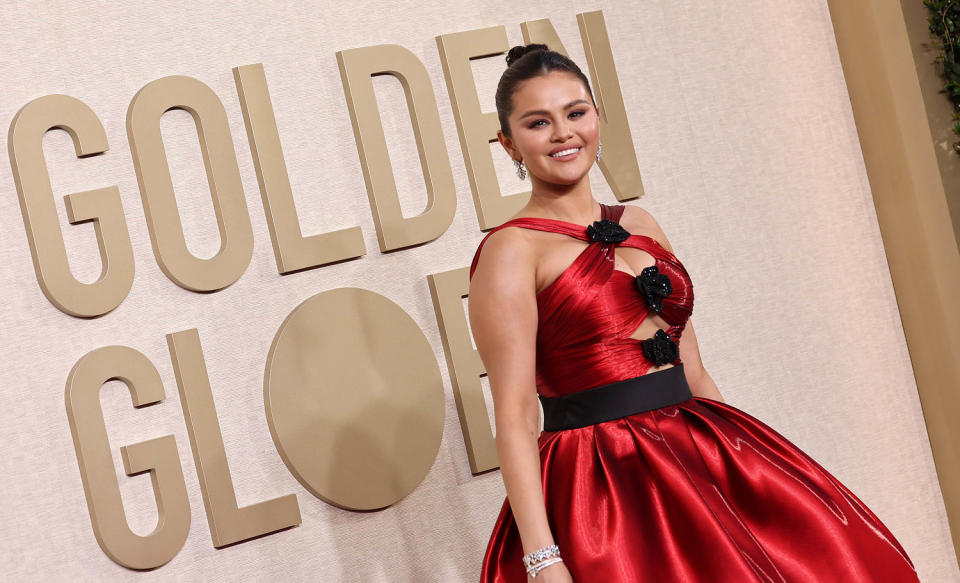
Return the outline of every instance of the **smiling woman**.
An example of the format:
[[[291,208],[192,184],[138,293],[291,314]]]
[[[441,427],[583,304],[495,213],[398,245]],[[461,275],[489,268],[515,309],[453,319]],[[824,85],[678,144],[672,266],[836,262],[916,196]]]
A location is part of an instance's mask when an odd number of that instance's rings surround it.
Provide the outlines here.
[[[652,215],[635,206],[599,204],[592,196],[588,172],[600,154],[599,115],[587,79],[573,61],[541,44],[512,47],[496,95],[500,123],[498,140],[517,165],[521,179],[528,171],[533,188],[528,204],[513,217],[490,231],[480,242],[470,267],[469,316],[475,342],[488,375],[494,401],[497,451],[507,494],[482,559],[482,582],[638,582],[645,581],[781,582],[918,581],[914,566],[893,534],[852,492],[803,451],[760,420],[724,402],[711,376],[705,371],[690,318],[694,303],[692,279]],[[538,398],[544,409],[544,430],[539,434]]]
[[[529,96],[544,97],[547,108],[523,108],[515,118],[516,131],[499,132],[498,139],[510,154],[518,168],[530,173],[533,184],[544,181],[557,185],[575,186],[592,165],[599,152],[599,119],[588,84],[568,72],[554,70],[544,75],[535,77],[519,83],[513,96],[515,104],[525,104],[532,101]],[[523,156],[522,152],[537,153],[533,155]],[[498,105],[502,99],[498,91]]]

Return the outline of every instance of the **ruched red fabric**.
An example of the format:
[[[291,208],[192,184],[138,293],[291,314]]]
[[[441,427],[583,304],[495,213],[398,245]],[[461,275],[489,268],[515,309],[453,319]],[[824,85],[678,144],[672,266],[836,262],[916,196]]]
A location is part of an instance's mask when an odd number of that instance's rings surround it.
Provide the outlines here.
[[[541,433],[538,440],[547,518],[565,564],[577,583],[688,582],[733,583],[758,582],[918,582],[914,566],[900,544],[876,515],[824,468],[768,425],[729,404],[696,396],[682,403],[580,428]],[[520,218],[505,222],[489,232],[479,245],[469,271],[473,276],[484,241],[493,231],[512,226],[562,233],[589,243],[561,276],[538,293],[537,392],[545,396],[559,396],[645,374],[653,368],[641,351],[640,340],[629,338],[648,314],[648,303],[629,273],[614,269],[614,249],[618,246],[636,247],[650,254],[659,271],[669,276],[672,290],[659,313],[677,342],[693,308],[692,282],[681,262],[652,238],[633,234],[619,242],[593,241],[583,226],[552,219]],[[482,559],[481,583],[526,583],[521,542],[508,499],[504,500]],[[625,207],[602,205],[603,218],[618,222]]]

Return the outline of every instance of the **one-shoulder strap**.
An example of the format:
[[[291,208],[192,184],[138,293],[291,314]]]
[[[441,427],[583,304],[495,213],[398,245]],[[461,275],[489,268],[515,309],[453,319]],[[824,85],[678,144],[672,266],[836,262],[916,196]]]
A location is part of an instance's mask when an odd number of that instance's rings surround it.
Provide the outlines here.
[[[585,241],[591,241],[586,232],[586,226],[557,219],[534,217],[519,217],[505,222],[491,229],[481,240],[474,254],[468,275],[471,280],[476,267],[481,250],[488,237],[500,229],[511,226],[564,234]],[[607,219],[618,222],[624,211],[623,205],[606,205],[601,202],[601,219]]]
[[[602,217],[619,223],[625,210],[625,205],[620,204],[616,205],[606,205],[601,202],[602,212]]]

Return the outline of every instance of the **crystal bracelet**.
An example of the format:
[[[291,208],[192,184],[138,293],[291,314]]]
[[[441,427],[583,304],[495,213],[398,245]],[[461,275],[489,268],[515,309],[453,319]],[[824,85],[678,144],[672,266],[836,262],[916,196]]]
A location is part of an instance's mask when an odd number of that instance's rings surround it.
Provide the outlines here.
[[[537,566],[536,572],[548,565],[541,565],[546,559],[559,558],[560,554],[558,546],[555,544],[534,551],[523,556],[523,562],[528,574]]]
[[[558,546],[554,544],[537,550],[536,550],[523,556],[523,562],[525,567],[529,568],[542,560],[560,555]]]
[[[556,556],[535,564],[532,568],[527,571],[531,578],[536,578],[540,571],[549,566],[556,563],[563,561],[562,557]]]

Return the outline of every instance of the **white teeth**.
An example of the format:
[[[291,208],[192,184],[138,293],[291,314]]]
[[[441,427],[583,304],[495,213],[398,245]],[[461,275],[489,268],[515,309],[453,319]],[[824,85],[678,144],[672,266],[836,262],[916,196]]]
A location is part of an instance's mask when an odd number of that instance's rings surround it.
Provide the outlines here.
[[[581,148],[570,148],[572,149],[563,150],[554,154],[549,155],[552,157],[560,157],[571,154],[578,151]]]

